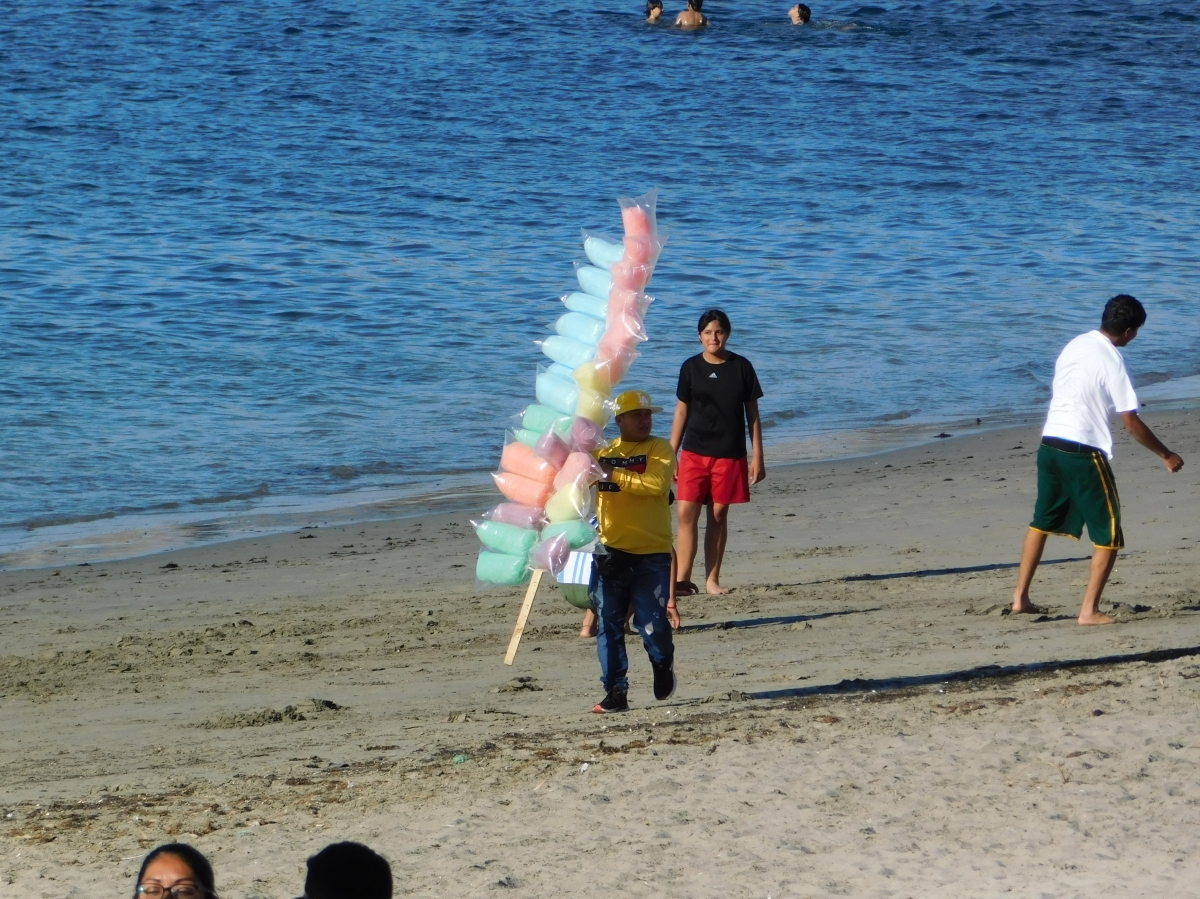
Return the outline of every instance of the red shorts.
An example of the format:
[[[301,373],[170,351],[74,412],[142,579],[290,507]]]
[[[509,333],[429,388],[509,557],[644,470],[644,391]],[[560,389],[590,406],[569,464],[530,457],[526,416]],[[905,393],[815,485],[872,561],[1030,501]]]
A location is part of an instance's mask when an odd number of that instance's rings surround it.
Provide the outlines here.
[[[677,474],[677,498],[681,501],[705,503],[709,501],[720,504],[749,503],[750,495],[747,458],[733,459],[703,456],[683,449],[680,456]]]

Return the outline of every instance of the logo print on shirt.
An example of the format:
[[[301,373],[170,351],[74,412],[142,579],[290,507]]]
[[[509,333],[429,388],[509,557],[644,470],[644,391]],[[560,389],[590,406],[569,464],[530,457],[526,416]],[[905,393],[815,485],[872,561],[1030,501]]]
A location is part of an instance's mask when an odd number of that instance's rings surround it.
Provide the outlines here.
[[[601,457],[599,461],[604,464],[608,464],[615,468],[621,468],[639,474],[644,474],[647,468],[647,457],[645,454],[628,458],[612,457]],[[602,492],[621,492],[618,485],[610,481],[602,481],[597,483],[598,490]]]
[[[712,379],[716,379],[718,375],[714,372],[709,374],[709,378]]]

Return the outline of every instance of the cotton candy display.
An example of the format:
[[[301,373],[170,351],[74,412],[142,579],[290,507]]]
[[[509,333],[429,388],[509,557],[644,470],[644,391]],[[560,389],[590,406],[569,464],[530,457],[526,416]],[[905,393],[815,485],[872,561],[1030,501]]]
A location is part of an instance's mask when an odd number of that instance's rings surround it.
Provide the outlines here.
[[[583,520],[590,517],[594,510],[591,488],[571,481],[552,494],[545,504],[546,515],[551,523],[556,523],[574,520]]]
[[[601,319],[606,317],[608,306],[608,298],[597,297],[583,292],[576,291],[562,296],[562,301],[568,310],[584,314]]]
[[[528,554],[538,540],[538,531],[496,521],[485,520],[474,523],[477,535],[484,546],[494,551],[519,556]]]
[[[479,553],[476,569],[476,577],[479,581],[501,585],[517,585],[523,583],[528,575],[528,555],[512,555],[484,550]]]
[[[579,265],[576,271],[577,279],[582,290],[586,293],[601,298],[608,297],[610,291],[613,286],[613,278],[610,271],[595,266],[585,265]]]
[[[604,429],[613,415],[612,394],[640,353],[637,347],[647,340],[644,319],[651,300],[645,292],[664,244],[656,223],[656,189],[636,199],[619,198],[624,234],[620,241],[586,231],[583,235],[587,263],[576,263],[578,289],[561,298],[568,311],[553,322],[552,335],[535,342],[547,360],[537,370],[533,389],[537,400],[511,421],[512,435],[504,447],[494,483],[506,499],[473,525],[484,548],[477,560],[476,577],[481,582],[503,585],[521,585],[535,569],[561,573],[570,552],[596,545],[598,536],[590,521],[595,509],[594,484],[606,475],[591,455],[605,444]]]
[[[566,380],[549,371],[542,371],[537,376],[535,384],[536,395],[539,402],[555,410],[561,415],[568,415],[573,417],[578,398],[578,386],[571,381]]]
[[[565,366],[569,370],[573,370],[579,366],[591,361],[596,355],[596,344],[590,344],[558,335],[554,335],[539,342],[543,353],[553,361]]]
[[[497,486],[506,498],[517,504],[538,507],[544,507],[554,491],[551,484],[541,482],[516,474],[508,472],[499,472],[492,474]]]
[[[553,486],[556,491],[569,484],[576,483],[587,488],[605,477],[604,472],[588,452],[573,452],[567,458],[564,464],[553,479]]]
[[[557,573],[562,571],[572,548],[568,537],[563,534],[553,534],[533,548],[529,555],[529,566],[534,569],[542,569]]]
[[[561,336],[595,346],[603,335],[607,325],[607,312],[603,318],[576,312],[568,312],[559,318],[555,323],[555,331]]]
[[[485,519],[506,524],[525,529],[540,529],[546,522],[543,508],[539,507],[521,505],[509,502],[501,503],[484,515]]]
[[[575,550],[585,547],[595,542],[597,538],[597,532],[590,524],[581,520],[572,520],[549,524],[542,531],[543,541],[558,536],[565,538],[570,549]]]
[[[517,474],[541,483],[547,483],[554,480],[557,469],[549,462],[538,455],[535,449],[519,442],[513,442],[505,445],[501,459],[501,468],[506,472]]]
[[[626,253],[626,248],[624,244],[610,239],[602,235],[595,235],[585,230],[583,234],[585,255],[594,266],[601,268],[610,269],[613,265],[622,260]]]

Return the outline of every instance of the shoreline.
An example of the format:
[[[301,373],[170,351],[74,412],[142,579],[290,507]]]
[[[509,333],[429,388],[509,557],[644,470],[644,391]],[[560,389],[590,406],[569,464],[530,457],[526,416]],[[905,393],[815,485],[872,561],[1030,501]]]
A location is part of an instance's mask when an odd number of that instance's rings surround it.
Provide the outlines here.
[[[539,593],[514,666],[501,661],[524,589],[474,590],[471,573],[478,542],[459,514],[312,529],[96,565],[0,572],[0,691],[8,717],[0,738],[0,876],[16,896],[120,894],[151,845],[182,838],[212,858],[223,894],[291,899],[304,857],[335,839],[360,839],[389,857],[403,891],[415,895],[488,895],[504,880],[532,896],[624,886],[639,896],[723,892],[786,896],[928,892],[981,895],[1034,882],[1061,896],[1082,890],[1077,854],[1090,851],[1086,882],[1120,887],[1155,882],[1158,895],[1177,895],[1200,874],[1200,858],[1179,852],[1200,787],[1188,773],[1200,759],[1200,729],[1190,712],[1200,698],[1200,571],[1199,470],[1171,474],[1119,432],[1114,463],[1130,540],[1104,598],[1121,623],[1097,629],[1074,624],[1091,546],[1053,540],[1034,588],[1046,616],[1004,616],[1032,503],[1037,427],[966,436],[862,459],[780,466],[731,517],[725,596],[682,598],[675,698],[654,703],[644,653],[630,645],[632,713],[615,717],[590,714],[599,692],[594,643],[577,638],[580,613],[546,587]],[[1200,440],[1200,410],[1146,413],[1151,427],[1190,461]],[[531,859],[526,847],[550,842],[556,852]],[[1121,845],[1123,852],[1097,856],[1095,846]]]
[[[140,558],[183,550],[284,534],[306,527],[348,526],[449,513],[481,513],[499,499],[484,472],[456,476],[452,484],[434,492],[395,491],[386,487],[372,487],[348,493],[269,498],[256,506],[230,510],[220,515],[197,511],[98,516],[86,521],[26,528],[24,538],[8,541],[0,550],[0,571],[30,570]],[[940,443],[938,435],[950,429],[948,440],[1031,426],[1040,412],[1014,413],[987,420],[954,419],[937,423],[885,424],[786,439],[767,446],[769,471],[792,466],[855,461]],[[1144,412],[1179,411],[1200,407],[1200,379],[1200,375],[1152,384],[1141,390]]]

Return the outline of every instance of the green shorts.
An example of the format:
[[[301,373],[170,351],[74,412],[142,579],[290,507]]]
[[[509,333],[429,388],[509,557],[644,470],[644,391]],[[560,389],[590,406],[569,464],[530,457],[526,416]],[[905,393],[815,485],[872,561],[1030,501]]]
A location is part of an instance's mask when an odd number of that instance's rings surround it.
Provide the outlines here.
[[[1042,443],[1037,454],[1038,494],[1031,528],[1043,533],[1069,536],[1079,540],[1086,523],[1090,539],[1097,548],[1116,550],[1124,547],[1119,500],[1111,467],[1103,452],[1097,451],[1071,452]]]

